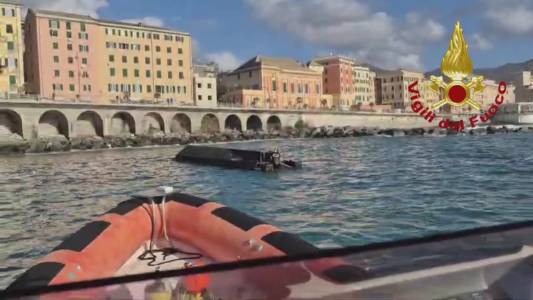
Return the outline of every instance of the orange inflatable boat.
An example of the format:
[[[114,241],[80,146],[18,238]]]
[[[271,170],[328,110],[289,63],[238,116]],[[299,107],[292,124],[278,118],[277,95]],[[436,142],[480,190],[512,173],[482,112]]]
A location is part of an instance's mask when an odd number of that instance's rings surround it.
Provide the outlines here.
[[[317,252],[317,248],[296,236],[282,231],[276,227],[224,205],[204,199],[180,193],[137,196],[120,204],[67,238],[48,255],[39,261],[12,283],[8,290],[17,290],[128,275],[186,268],[209,264],[247,260],[280,256],[292,256]],[[282,298],[286,293],[285,287],[271,287],[268,278],[286,278],[287,285],[310,281],[312,276],[317,280],[342,283],[346,278],[365,277],[364,270],[348,265],[339,259],[322,259],[297,268],[273,268],[271,273],[253,274],[242,279],[268,294],[268,298]],[[201,293],[211,286],[223,286],[224,278],[193,277],[181,283],[186,291],[195,294]],[[151,288],[157,290],[157,287],[144,287],[145,290]]]

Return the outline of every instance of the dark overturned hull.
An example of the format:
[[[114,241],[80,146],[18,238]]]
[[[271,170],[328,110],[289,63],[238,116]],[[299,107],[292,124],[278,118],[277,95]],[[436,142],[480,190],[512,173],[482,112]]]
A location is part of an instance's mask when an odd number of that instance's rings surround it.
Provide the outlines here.
[[[288,160],[279,162],[279,164],[273,163],[273,159],[277,153],[279,158],[279,153],[275,152],[266,152],[250,150],[231,149],[205,146],[186,146],[183,150],[176,155],[175,160],[179,162],[185,162],[217,166],[228,168],[233,168],[249,170],[255,170],[260,169],[264,171],[271,171],[282,167],[297,168],[301,166],[301,164],[297,162]]]

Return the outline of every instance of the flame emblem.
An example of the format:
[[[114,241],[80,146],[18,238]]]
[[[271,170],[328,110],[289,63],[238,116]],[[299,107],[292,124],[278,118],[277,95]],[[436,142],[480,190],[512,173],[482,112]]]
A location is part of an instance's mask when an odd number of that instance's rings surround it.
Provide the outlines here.
[[[450,45],[441,63],[441,72],[452,81],[447,84],[442,77],[430,76],[431,83],[431,89],[439,93],[444,90],[444,98],[433,105],[432,107],[435,111],[446,104],[454,106],[462,106],[467,104],[477,110],[481,109],[480,104],[473,100],[474,93],[482,92],[485,88],[483,76],[473,76],[469,82],[465,81],[473,74],[473,64],[468,51],[468,45],[464,37],[463,30],[459,21],[457,22],[450,41]]]

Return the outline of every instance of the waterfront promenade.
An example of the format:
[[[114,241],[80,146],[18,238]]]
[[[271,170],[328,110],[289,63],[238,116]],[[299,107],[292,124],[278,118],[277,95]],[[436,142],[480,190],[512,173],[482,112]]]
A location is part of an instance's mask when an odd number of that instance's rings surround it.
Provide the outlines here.
[[[100,104],[57,102],[44,100],[38,101],[22,99],[10,99],[0,101],[0,132],[7,134],[17,134],[28,140],[43,136],[62,135],[68,138],[93,135],[102,137],[125,134],[145,135],[156,131],[168,134],[184,132],[197,133],[219,132],[225,129],[264,131],[293,127],[300,120],[313,127],[326,126],[351,126],[387,128],[402,128],[427,127],[427,123],[414,114],[399,113],[349,112],[344,111],[316,110],[247,109],[234,107],[203,108],[191,106],[152,105],[132,104]]]

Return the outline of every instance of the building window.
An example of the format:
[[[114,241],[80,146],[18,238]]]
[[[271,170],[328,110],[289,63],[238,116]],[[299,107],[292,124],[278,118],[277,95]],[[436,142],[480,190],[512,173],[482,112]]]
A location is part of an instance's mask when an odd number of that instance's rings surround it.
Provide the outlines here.
[[[7,24],[6,27],[6,33],[11,34],[13,33],[13,25],[9,24]]]
[[[140,71],[137,69],[135,69],[134,72],[134,76],[138,78],[139,76],[140,78]]]
[[[60,20],[49,20],[49,28],[54,29],[58,29],[60,28],[59,21]]]
[[[171,59],[167,59],[167,66],[172,66],[172,60]]]
[[[16,76],[10,75],[9,80],[11,86],[15,86],[17,83]]]
[[[150,46],[149,45],[145,45],[145,51],[150,51]]]
[[[288,92],[287,85],[287,84],[285,81],[283,84],[283,92],[286,93]]]
[[[150,58],[148,57],[145,58],[145,63],[148,64],[150,64]]]
[[[172,79],[173,75],[171,71],[168,71],[168,79]]]
[[[182,67],[183,67],[183,60],[179,60],[178,63],[179,66]]]
[[[160,52],[161,51],[161,47],[160,46],[156,46],[156,52]]]
[[[208,100],[211,101],[212,100],[212,96],[210,95],[208,95]]]
[[[149,78],[151,77],[151,71],[150,70],[146,70],[146,77]]]
[[[212,88],[212,84],[210,83],[208,83],[207,86],[208,89],[211,89]]]
[[[152,86],[151,85],[147,85],[147,93],[151,93],[152,91]]]
[[[184,75],[183,72],[179,72],[179,79],[184,79]]]
[[[74,84],[70,84],[69,86],[69,90],[72,92],[76,91],[75,90],[75,85]]]
[[[82,58],[82,63],[83,65],[87,65],[88,63],[88,59],[86,58]]]
[[[198,95],[198,100],[202,101],[200,100],[202,100],[202,95]]]
[[[13,51],[15,47],[14,46],[14,42],[7,42],[7,47],[8,51]]]
[[[71,22],[66,22],[66,28],[67,30],[71,30]]]
[[[158,75],[156,75],[158,79],[159,78],[162,78],[162,73],[159,69],[156,74]]]
[[[54,59],[54,63],[59,63],[59,56],[54,56],[53,61]]]
[[[68,44],[67,46],[67,50],[72,51],[73,49],[73,45],[72,44]]]
[[[74,71],[69,71],[69,76],[70,78],[74,78]]]
[[[89,75],[87,71],[84,71],[82,74],[82,78],[89,78]]]
[[[291,83],[291,93],[294,93],[295,91],[295,87],[294,83]]]
[[[134,63],[137,64],[139,63],[139,59],[136,55],[134,58]]]
[[[161,65],[161,59],[159,58],[156,59],[156,64],[159,65]]]
[[[115,60],[115,59],[114,55],[109,55],[109,62],[114,62]]]
[[[183,49],[182,48],[178,48],[178,54],[183,54]]]
[[[115,68],[110,68],[110,76],[113,77],[114,77],[116,73]]]
[[[58,42],[53,42],[53,49],[59,49],[59,45]]]
[[[272,89],[273,91],[277,91],[277,83],[274,79],[272,82]]]
[[[122,63],[127,63],[127,56],[122,56]]]
[[[54,72],[54,76],[57,78],[58,77],[60,77],[60,71],[59,70],[55,70]]]
[[[72,32],[68,31],[66,33],[67,38],[70,39],[72,38]]]
[[[74,61],[73,57],[68,57],[68,62],[69,64],[73,64],[74,62]]]
[[[123,77],[127,78],[128,76],[128,70],[127,69],[123,69],[122,72]]]
[[[86,30],[86,24],[85,23],[81,23],[80,26],[80,31],[85,32]]]

